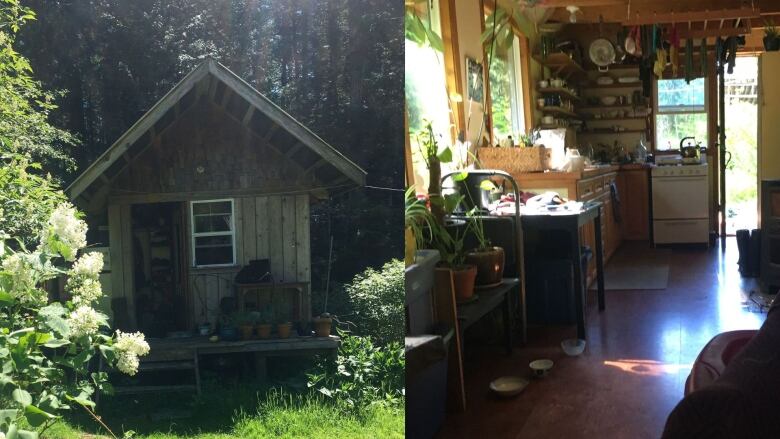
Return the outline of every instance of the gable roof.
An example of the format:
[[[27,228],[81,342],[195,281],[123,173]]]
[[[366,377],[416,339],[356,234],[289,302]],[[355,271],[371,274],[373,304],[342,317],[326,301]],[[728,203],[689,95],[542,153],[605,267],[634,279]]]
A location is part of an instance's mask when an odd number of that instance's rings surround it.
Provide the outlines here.
[[[245,126],[261,114],[271,121],[268,136],[280,127],[298,142],[294,145],[288,145],[289,151],[283,151],[287,157],[292,156],[305,147],[320,158],[312,168],[320,168],[328,165],[338,171],[339,177],[330,181],[349,182],[365,186],[366,172],[361,168],[243,80],[227,68],[212,58],[208,58],[188,74],[137,121],[113,144],[80,175],[70,184],[66,191],[73,200],[87,193],[98,191],[94,186],[108,182],[137,157],[149,141],[154,135],[156,129],[162,122],[166,126],[170,125],[170,114],[178,114],[177,104],[185,100],[199,87],[208,87],[208,92],[213,96],[217,89],[222,89],[222,100],[226,103],[231,96],[228,90],[242,99],[246,106],[241,119]],[[208,81],[210,74],[214,79]],[[151,131],[152,136],[146,136]]]

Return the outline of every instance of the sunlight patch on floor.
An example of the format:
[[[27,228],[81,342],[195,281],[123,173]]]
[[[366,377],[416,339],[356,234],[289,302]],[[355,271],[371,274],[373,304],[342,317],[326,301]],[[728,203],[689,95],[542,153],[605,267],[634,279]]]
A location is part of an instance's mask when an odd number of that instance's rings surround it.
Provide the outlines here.
[[[628,359],[620,359],[614,361],[608,360],[604,361],[604,365],[617,368],[624,372],[646,376],[660,376],[664,374],[677,374],[682,370],[691,370],[692,364],[681,364],[665,363],[654,360]]]

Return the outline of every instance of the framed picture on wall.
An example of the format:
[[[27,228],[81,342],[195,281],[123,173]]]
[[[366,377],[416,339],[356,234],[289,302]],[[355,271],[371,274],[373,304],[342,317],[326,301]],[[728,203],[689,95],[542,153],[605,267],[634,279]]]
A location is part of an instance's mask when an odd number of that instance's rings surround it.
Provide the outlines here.
[[[466,60],[468,77],[467,78],[467,82],[468,94],[466,98],[481,104],[483,104],[484,94],[483,68],[482,64],[471,58],[467,57]]]

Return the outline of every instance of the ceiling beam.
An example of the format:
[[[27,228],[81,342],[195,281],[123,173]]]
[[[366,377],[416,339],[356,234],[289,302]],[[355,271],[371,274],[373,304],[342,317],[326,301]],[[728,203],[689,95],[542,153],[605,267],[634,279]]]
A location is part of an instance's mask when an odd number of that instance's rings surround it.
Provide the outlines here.
[[[627,26],[653,24],[658,24],[677,23],[690,21],[721,20],[721,28],[724,20],[730,20],[744,18],[760,18],[760,9],[745,8],[727,9],[711,11],[710,10],[677,12],[672,11],[659,13],[653,12],[645,12],[639,11],[635,13],[635,17],[631,19],[622,21],[622,24]]]

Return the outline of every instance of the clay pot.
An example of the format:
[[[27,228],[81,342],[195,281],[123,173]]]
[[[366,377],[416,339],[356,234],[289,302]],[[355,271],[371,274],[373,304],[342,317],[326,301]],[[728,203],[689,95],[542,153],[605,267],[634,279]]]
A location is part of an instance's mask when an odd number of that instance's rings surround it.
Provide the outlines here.
[[[284,323],[281,323],[277,325],[278,338],[285,339],[290,337],[292,327],[292,323],[288,322]]]
[[[326,337],[330,336],[331,329],[332,323],[332,318],[326,317],[315,317],[312,321],[314,325],[315,335],[317,337]]]
[[[501,283],[503,276],[505,260],[505,254],[502,247],[491,247],[484,250],[475,249],[466,255],[466,263],[477,266],[476,286],[480,287],[493,286]]]
[[[251,325],[242,325],[239,327],[240,331],[240,335],[242,340],[248,340],[252,338],[253,332],[253,326]]]
[[[477,267],[474,265],[466,265],[452,269],[456,301],[461,302],[470,300],[474,293],[475,280],[477,273]]]
[[[262,339],[266,339],[270,338],[272,330],[272,325],[270,324],[260,324],[256,326],[258,338]]]

